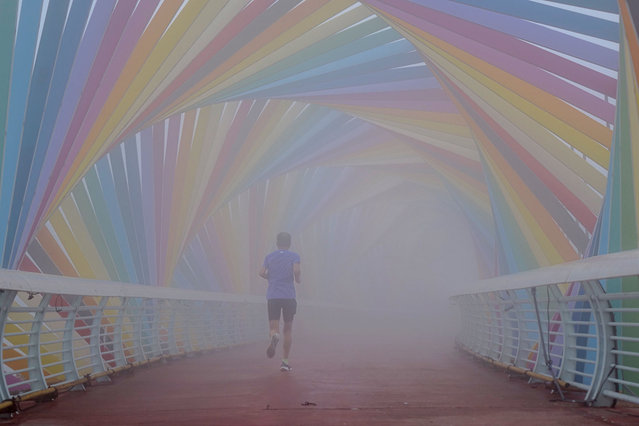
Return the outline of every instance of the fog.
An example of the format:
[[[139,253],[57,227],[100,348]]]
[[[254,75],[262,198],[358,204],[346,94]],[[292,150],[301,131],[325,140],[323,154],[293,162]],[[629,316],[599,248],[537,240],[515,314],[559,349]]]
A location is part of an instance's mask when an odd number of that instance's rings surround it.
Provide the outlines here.
[[[474,245],[466,218],[445,188],[439,185],[431,175],[428,186],[402,180],[346,209],[337,211],[323,217],[294,236],[294,250],[299,252],[302,258],[302,284],[298,286],[298,300],[301,307],[298,317],[300,323],[317,331],[334,332],[341,329],[346,321],[358,328],[357,333],[364,335],[391,324],[394,333],[416,333],[423,337],[446,340],[449,344],[458,330],[459,313],[448,299],[468,282],[477,279],[477,262]],[[324,315],[321,308],[305,312],[304,303],[342,307],[331,311],[331,315]]]

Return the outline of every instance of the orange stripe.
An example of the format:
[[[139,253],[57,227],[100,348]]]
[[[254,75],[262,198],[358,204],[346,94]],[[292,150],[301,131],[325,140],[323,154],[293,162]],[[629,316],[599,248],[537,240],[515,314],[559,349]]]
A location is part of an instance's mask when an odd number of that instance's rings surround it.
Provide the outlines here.
[[[242,47],[236,53],[223,63],[218,66],[210,73],[176,99],[168,108],[172,108],[185,102],[191,97],[197,95],[199,91],[231,69],[243,60],[260,51],[261,48],[270,43],[283,33],[302,20],[330,2],[330,0],[315,0],[310,2],[304,2],[280,18],[259,35]],[[160,117],[164,116],[168,112],[166,110],[157,115]],[[223,32],[220,36],[224,36]]]
[[[181,5],[180,1],[165,1],[161,5],[136,45],[102,109],[91,129],[72,165],[70,171],[65,178],[61,187],[64,191],[72,177],[82,174],[79,169],[93,162],[93,157],[98,153],[94,153],[88,158],[89,151],[94,149],[95,145],[103,140],[96,140],[105,124],[111,118],[114,110],[122,99],[124,94],[146,60],[153,47],[157,42]],[[102,147],[98,146],[98,152]]]
[[[463,50],[405,22],[401,22],[401,26],[405,27],[410,32],[431,44],[441,49],[490,78],[498,84],[508,89],[545,111],[555,116],[578,131],[592,138],[605,147],[610,149],[612,138],[612,131],[608,128],[567,104],[562,100],[550,94],[523,80],[519,79],[495,66],[480,59]],[[384,14],[389,21],[400,24],[379,10],[379,13]]]
[[[635,73],[639,70],[639,44],[637,30],[634,26],[626,1],[622,0],[619,0],[620,15],[623,23],[625,38],[628,44],[628,48],[631,54],[631,59]]]
[[[56,266],[62,275],[67,276],[79,276],[79,275],[64,253],[55,239],[46,226],[43,226],[37,236],[37,238],[43,249],[47,254],[51,260]]]

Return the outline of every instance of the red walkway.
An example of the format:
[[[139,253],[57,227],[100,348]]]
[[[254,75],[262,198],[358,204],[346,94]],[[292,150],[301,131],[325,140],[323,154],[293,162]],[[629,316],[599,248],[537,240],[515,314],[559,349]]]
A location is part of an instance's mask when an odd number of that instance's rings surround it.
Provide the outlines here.
[[[346,332],[332,334],[309,333],[297,328],[291,361],[294,370],[291,374],[278,371],[279,359],[266,359],[264,352],[266,344],[252,345],[186,359],[175,360],[166,365],[157,364],[115,377],[112,384],[91,387],[85,392],[68,392],[51,402],[42,403],[23,412],[4,424],[45,425],[395,425],[564,425],[639,424],[639,408],[608,409],[586,408],[570,402],[553,402],[553,395],[542,385],[532,386],[522,379],[509,379],[504,372],[490,368],[454,350],[450,341],[436,342],[414,331],[405,337],[387,330],[380,333],[384,339],[375,339],[373,333],[354,328]]]

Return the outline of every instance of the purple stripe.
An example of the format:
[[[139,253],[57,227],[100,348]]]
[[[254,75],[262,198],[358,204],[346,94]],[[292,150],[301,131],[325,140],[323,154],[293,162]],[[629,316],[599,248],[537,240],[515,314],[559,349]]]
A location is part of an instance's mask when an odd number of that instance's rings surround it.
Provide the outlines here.
[[[115,51],[102,80],[91,102],[91,104],[77,137],[76,140],[85,141],[117,81],[121,77],[123,69],[130,57],[150,19],[157,6],[158,0],[147,0],[139,3],[126,25],[124,31],[119,39]],[[87,141],[92,144],[95,141]]]
[[[306,92],[299,92],[295,95],[300,97],[322,95],[331,95],[335,94],[340,95],[354,93],[364,93],[389,92],[415,89],[419,90],[437,88],[441,87],[439,83],[435,77],[430,77],[426,78],[420,79],[403,80],[395,82],[370,84],[366,85],[340,88]]]
[[[455,105],[450,101],[413,101],[403,100],[399,97],[391,99],[381,100],[370,100],[354,99],[346,97],[323,97],[319,99],[315,97],[305,97],[300,100],[310,103],[336,104],[348,106],[359,106],[377,108],[389,108],[401,110],[418,110],[453,113],[457,112]]]
[[[405,11],[389,7],[394,15],[461,49],[498,67],[509,70],[511,64],[517,58],[524,62],[530,62],[534,66],[528,66],[525,74],[518,77],[528,81],[530,74],[534,72],[536,66],[541,66],[559,75],[612,97],[616,97],[616,80],[539,48],[474,24],[451,17],[438,12],[431,12],[421,7],[403,2]],[[456,28],[456,32],[452,32],[444,28]],[[503,54],[493,49],[498,48]],[[439,25],[431,24],[431,20]],[[371,0],[372,4],[378,2]]]
[[[469,21],[474,22],[493,29],[513,36],[602,66],[614,70],[618,70],[618,54],[615,50],[601,46],[543,26],[529,21],[483,9],[472,7],[447,0],[410,0],[414,3]]]
[[[98,45],[101,40],[116,0],[105,0],[96,3],[89,23],[80,44],[70,73],[69,80],[64,96],[44,161],[43,166],[28,219],[27,223],[30,230],[32,222],[39,221],[54,194],[48,193],[47,203],[41,203],[46,191],[50,187],[44,183],[48,180],[54,180],[60,173],[61,165],[54,169],[55,161],[60,157],[65,158],[65,153],[61,151],[65,133],[69,126],[74,111],[83,89],[83,84],[86,80]]]
[[[150,284],[156,286],[157,284],[157,268],[155,228],[155,221],[154,178],[153,173],[154,169],[153,156],[153,139],[152,128],[150,127],[143,130],[140,135],[140,158],[141,190],[145,233],[145,239],[147,243],[146,249],[149,275]]]
[[[88,80],[84,87],[80,101],[76,109],[70,126],[61,149],[61,154],[54,168],[59,173],[56,179],[52,179],[47,186],[47,192],[49,196],[48,205],[57,193],[65,176],[76,158],[78,152],[84,141],[76,139],[77,135],[105,71],[112,56],[120,36],[129,17],[135,5],[135,0],[119,0],[111,17],[105,34],[102,40],[90,72]]]
[[[162,231],[160,235],[160,239],[159,246],[162,251],[158,258],[164,262],[166,259],[168,235],[171,224],[171,205],[173,201],[173,187],[177,156],[177,151],[180,135],[181,121],[184,115],[177,115],[169,118],[167,140],[165,150],[163,173],[164,180],[162,184],[163,193],[162,194],[162,206],[161,221]],[[162,275],[159,275],[159,281],[166,284],[171,277],[163,277],[164,270],[161,270]]]
[[[160,257],[162,253],[159,241],[162,234],[162,207],[163,179],[164,145],[165,147],[164,136],[165,120],[154,125],[152,129],[153,133],[153,139],[152,143],[153,153],[153,165],[154,197],[155,207],[153,213],[155,217],[154,221],[155,225],[156,247],[153,249],[156,254],[156,259],[162,259],[161,263],[156,261],[156,270],[153,274],[156,278],[156,285],[162,285],[162,281],[157,278],[161,276],[160,265],[164,265],[164,258]]]

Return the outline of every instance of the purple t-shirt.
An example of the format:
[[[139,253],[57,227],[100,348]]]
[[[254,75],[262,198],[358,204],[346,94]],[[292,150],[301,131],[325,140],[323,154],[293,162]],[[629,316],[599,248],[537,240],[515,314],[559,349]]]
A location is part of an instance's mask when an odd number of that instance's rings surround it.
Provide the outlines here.
[[[294,263],[300,263],[300,256],[294,252],[286,250],[277,250],[265,256],[264,267],[268,273],[268,280],[267,299],[274,299],[278,298],[289,299],[295,299],[296,297],[294,282],[294,271],[293,267]]]

